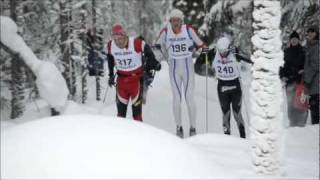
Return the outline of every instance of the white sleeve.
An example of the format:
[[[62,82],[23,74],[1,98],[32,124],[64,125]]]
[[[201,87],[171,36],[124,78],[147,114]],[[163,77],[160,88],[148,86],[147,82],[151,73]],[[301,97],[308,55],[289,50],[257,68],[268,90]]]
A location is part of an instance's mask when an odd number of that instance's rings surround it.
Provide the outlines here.
[[[166,60],[167,62],[168,54],[166,44],[166,38],[167,32],[166,28],[163,28],[160,33],[157,39],[156,40],[155,44],[160,44],[161,48],[161,52],[163,56],[164,60]]]
[[[166,47],[166,32],[165,28],[163,29],[162,29],[156,41],[156,44],[160,44],[163,51]]]
[[[188,30],[193,41],[196,43],[197,47],[201,47],[205,44],[204,43],[199,37],[195,31],[192,27],[189,27]]]

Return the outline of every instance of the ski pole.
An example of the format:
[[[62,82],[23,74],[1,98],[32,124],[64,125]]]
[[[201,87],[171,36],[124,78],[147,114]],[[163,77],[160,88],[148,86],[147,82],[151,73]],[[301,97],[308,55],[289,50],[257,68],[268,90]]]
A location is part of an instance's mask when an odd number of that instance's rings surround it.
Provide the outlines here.
[[[104,95],[103,104],[105,103],[108,91],[109,87],[108,84]]]
[[[208,58],[208,53],[207,51],[205,56],[206,72],[206,133],[208,133],[208,69],[209,65]]]
[[[244,86],[242,82],[242,78],[239,78],[240,80],[239,79],[240,83],[240,87],[242,90],[242,99],[245,109],[245,111],[247,118],[246,118],[248,122],[248,127],[250,124],[250,119],[248,111],[248,107],[249,107],[247,104],[246,100],[246,96],[245,89],[246,89],[248,88],[244,88]]]

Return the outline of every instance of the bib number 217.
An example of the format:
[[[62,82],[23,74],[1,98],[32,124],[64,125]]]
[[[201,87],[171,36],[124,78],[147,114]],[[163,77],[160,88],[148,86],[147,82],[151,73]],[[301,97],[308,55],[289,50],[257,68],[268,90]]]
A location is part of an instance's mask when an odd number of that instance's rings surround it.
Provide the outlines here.
[[[123,66],[127,66],[131,65],[132,59],[117,59],[119,65]]]

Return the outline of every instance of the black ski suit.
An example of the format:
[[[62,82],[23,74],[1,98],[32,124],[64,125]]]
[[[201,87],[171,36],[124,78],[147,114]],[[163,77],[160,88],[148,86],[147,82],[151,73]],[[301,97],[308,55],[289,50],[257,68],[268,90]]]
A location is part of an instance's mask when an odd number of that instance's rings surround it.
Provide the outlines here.
[[[254,63],[249,59],[243,57],[243,56],[239,55],[237,49],[235,52],[231,52],[225,57],[221,57],[215,49],[211,49],[208,53],[208,62],[213,68],[218,80],[218,84],[217,88],[220,105],[223,113],[223,130],[225,134],[230,134],[230,126],[231,110],[230,105],[232,106],[233,114],[236,121],[239,129],[240,137],[244,138],[246,137],[245,128],[244,122],[241,113],[241,104],[242,92],[240,84],[239,75],[239,71],[236,65],[237,61],[241,60],[250,63]],[[205,63],[205,54],[201,54],[195,63],[195,67],[196,73],[203,75],[203,66]],[[232,74],[232,76],[225,76],[228,78],[225,78],[219,74],[224,74],[222,73],[228,74]],[[208,75],[212,75],[212,73]],[[222,60],[225,59],[225,61]]]

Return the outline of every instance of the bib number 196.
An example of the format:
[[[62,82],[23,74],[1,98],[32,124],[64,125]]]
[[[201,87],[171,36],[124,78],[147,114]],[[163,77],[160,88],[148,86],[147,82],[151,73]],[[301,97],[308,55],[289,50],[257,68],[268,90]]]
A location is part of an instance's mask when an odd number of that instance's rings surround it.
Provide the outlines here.
[[[173,52],[177,52],[186,51],[187,50],[186,45],[187,44],[175,44],[177,45],[172,45]]]

